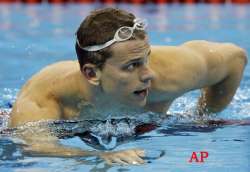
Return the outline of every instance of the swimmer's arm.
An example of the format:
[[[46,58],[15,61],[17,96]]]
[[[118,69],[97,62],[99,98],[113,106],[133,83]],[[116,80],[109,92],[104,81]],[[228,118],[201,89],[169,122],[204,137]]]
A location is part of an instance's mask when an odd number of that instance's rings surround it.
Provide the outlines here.
[[[199,108],[199,113],[208,112],[218,112],[224,109],[231,101],[234,95],[242,77],[243,71],[247,62],[247,58],[244,50],[239,47],[232,44],[221,44],[202,41],[191,41],[179,47],[169,47],[165,49],[161,47],[152,47],[152,56],[150,59],[150,66],[155,73],[156,78],[152,82],[152,89],[149,95],[148,103],[154,103],[154,104],[167,102],[165,106],[155,108],[157,112],[161,111],[165,112],[167,106],[176,98],[189,91],[197,89],[202,89],[203,95],[199,100],[198,106]],[[216,54],[209,53],[210,48],[216,49]]]
[[[130,149],[118,151],[102,152],[104,151],[90,151],[84,150],[80,148],[70,147],[60,144],[59,140],[57,137],[49,135],[49,131],[48,130],[45,134],[39,133],[39,135],[35,136],[31,134],[27,135],[22,138],[27,142],[27,146],[24,147],[24,152],[26,155],[33,156],[38,156],[59,157],[66,157],[70,158],[75,157],[83,157],[96,156],[103,159],[109,164],[116,163],[125,165],[132,164],[143,164],[144,162],[145,161],[141,158],[144,156],[144,151],[139,149]]]
[[[242,78],[243,72],[245,67],[247,63],[247,57],[245,51],[241,48],[233,44],[225,43],[215,43],[207,42],[203,45],[201,41],[202,46],[206,48],[204,50],[197,48],[199,52],[205,60],[206,68],[206,74],[203,81],[201,89],[202,94],[198,102],[198,113],[201,114],[214,113],[222,111],[231,101],[236,92]],[[216,51],[212,52],[207,53],[207,51]]]
[[[28,122],[32,122],[42,120],[55,120],[60,119],[61,115],[61,110],[60,106],[56,100],[52,99],[52,98],[44,100],[38,100],[27,97],[21,96],[19,96],[13,107],[10,117],[9,123],[9,127],[14,127],[22,125]]]
[[[97,152],[93,151],[86,151],[82,150],[79,148],[68,147],[63,145],[59,143],[59,139],[56,137],[49,134],[50,131],[42,133],[35,135],[31,133],[29,134],[26,133],[22,138],[26,142],[26,146],[24,148],[24,152],[26,155],[33,156],[41,156],[60,157],[78,157],[93,156],[97,155]]]

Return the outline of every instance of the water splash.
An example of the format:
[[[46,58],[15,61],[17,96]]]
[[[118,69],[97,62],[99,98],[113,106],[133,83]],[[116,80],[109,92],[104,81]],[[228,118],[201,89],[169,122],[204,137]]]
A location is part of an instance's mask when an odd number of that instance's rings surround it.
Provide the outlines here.
[[[4,88],[0,91],[0,131],[6,128],[7,128],[8,122],[10,116],[9,115],[11,111],[12,106],[16,98],[16,95],[19,90],[18,89],[14,89]]]
[[[250,89],[247,87],[242,87],[244,88],[239,88],[236,93],[236,94],[233,99],[229,106],[223,111],[219,114],[220,117],[224,119],[242,119],[249,118],[250,116]]]
[[[2,88],[4,89],[0,90],[0,106],[1,110],[3,108],[9,109],[13,106],[12,105],[16,99],[16,96],[19,90],[20,89],[14,89],[6,88]]]

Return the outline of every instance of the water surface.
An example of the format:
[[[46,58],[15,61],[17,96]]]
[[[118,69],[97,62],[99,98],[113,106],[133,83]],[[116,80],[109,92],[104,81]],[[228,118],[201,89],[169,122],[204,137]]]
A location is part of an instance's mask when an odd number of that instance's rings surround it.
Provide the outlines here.
[[[147,164],[140,166],[108,166],[101,160],[95,157],[83,158],[28,157],[22,153],[23,142],[14,135],[0,135],[0,171],[54,171],[139,171],[191,171],[233,171],[246,172],[250,170],[250,153],[249,149],[250,143],[250,126],[237,124],[231,125],[201,125],[189,120],[185,115],[194,113],[199,92],[195,91],[187,94],[175,101],[169,112],[173,115],[180,115],[185,117],[174,117],[166,121],[158,128],[152,131],[136,137],[129,137],[118,144],[114,139],[106,143],[107,149],[119,150],[138,147],[148,152]],[[70,4],[53,6],[47,4],[26,6],[22,4],[5,5],[1,3],[0,8],[0,104],[2,110],[10,111],[17,93],[28,78],[48,64],[58,61],[76,59],[74,48],[75,39],[74,34],[83,18],[92,10],[101,7],[101,4],[89,5]],[[152,44],[169,45],[177,45],[189,40],[200,39],[222,42],[232,42],[244,48],[249,54],[250,48],[250,38],[249,34],[250,24],[250,6],[233,5],[168,5],[157,6],[152,4],[141,6],[136,6],[121,4],[117,6],[135,13],[138,17],[145,18],[149,21],[148,33]],[[238,120],[250,120],[250,93],[249,84],[250,70],[248,65],[241,85],[229,107],[221,113],[213,116],[212,119]],[[95,148],[104,149],[103,147],[94,147],[82,141],[79,136],[61,138],[61,142],[66,145],[94,151]],[[209,156],[204,163],[188,163],[192,152],[208,151]],[[1,120],[1,130],[6,128],[7,116]],[[126,125],[120,125],[121,130],[127,130]]]

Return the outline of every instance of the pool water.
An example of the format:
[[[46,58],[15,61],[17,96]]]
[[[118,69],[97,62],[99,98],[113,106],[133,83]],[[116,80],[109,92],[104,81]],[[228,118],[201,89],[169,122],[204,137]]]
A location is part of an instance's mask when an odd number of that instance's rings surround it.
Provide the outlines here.
[[[166,121],[157,129],[135,137],[123,138],[122,142],[113,141],[115,137],[103,145],[107,147],[96,147],[83,141],[77,136],[61,138],[61,142],[67,146],[78,147],[88,150],[101,149],[123,150],[129,148],[140,148],[146,150],[148,163],[140,166],[109,166],[96,157],[82,158],[30,157],[22,154],[22,141],[13,135],[0,135],[0,172],[16,171],[20,172],[35,171],[131,171],[179,171],[210,171],[233,171],[246,172],[250,170],[250,126],[241,124],[227,125],[200,125],[185,117],[194,113],[199,92],[195,91],[186,94],[182,97],[176,100],[170,109],[168,114],[183,116],[179,118],[173,117]],[[17,93],[28,78],[45,66],[57,61],[76,59],[74,48],[75,38],[74,34],[83,18],[92,10],[104,6],[98,3],[81,5],[77,4],[57,5],[41,4],[43,5],[0,4],[0,109],[10,111]],[[250,5],[176,5],[156,5],[152,4],[140,5],[119,4],[115,6],[131,11],[139,17],[148,19],[149,24],[148,31],[151,44],[172,45],[177,45],[189,40],[202,39],[221,42],[231,42],[237,44],[250,52]],[[238,120],[250,120],[250,70],[248,64],[241,85],[229,107],[222,112],[211,117],[211,119]],[[205,159],[204,163],[189,162],[192,152],[208,152],[209,156]],[[6,129],[7,115],[0,119],[0,130]],[[119,125],[123,129],[129,129],[124,125]],[[102,131],[108,123],[100,127]]]

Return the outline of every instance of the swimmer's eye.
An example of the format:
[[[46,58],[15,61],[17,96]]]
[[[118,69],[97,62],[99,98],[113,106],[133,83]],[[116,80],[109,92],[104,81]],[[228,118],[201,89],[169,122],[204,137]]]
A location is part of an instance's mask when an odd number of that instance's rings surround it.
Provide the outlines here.
[[[126,65],[126,70],[131,71],[135,70],[134,69],[139,67],[143,65],[143,62],[134,62],[132,63],[127,66]]]

